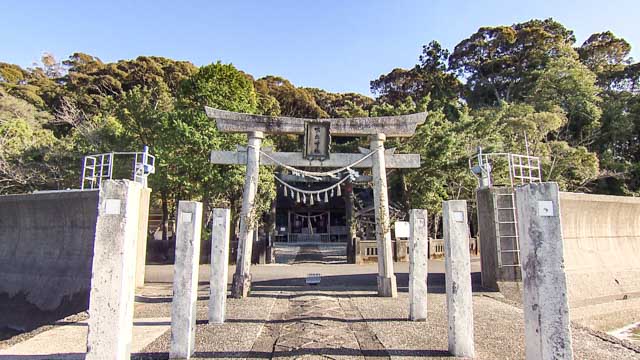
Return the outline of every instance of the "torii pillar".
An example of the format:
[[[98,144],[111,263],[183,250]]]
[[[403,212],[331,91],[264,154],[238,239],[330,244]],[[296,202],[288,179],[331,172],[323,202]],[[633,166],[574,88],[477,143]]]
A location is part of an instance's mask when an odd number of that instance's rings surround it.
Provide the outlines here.
[[[375,152],[372,156],[372,164],[373,186],[374,201],[376,225],[376,239],[378,251],[378,269],[377,286],[379,295],[385,297],[396,297],[397,293],[396,278],[394,272],[392,245],[390,226],[386,170],[384,144],[386,137],[382,132],[371,136],[370,143],[370,151]]]
[[[232,297],[237,298],[242,298],[247,296],[250,289],[251,281],[251,276],[250,269],[252,256],[253,236],[257,219],[255,219],[255,199],[259,177],[260,151],[261,143],[264,136],[263,132],[259,131],[255,131],[247,134],[248,138],[246,172],[240,221],[239,237],[236,266],[236,270],[233,277],[232,290]]]
[[[250,271],[254,229],[256,221],[254,211],[255,197],[258,184],[259,165],[285,165],[295,167],[330,168],[340,168],[353,165],[354,168],[371,168],[373,173],[376,226],[376,236],[378,252],[378,295],[386,297],[397,297],[396,279],[394,274],[386,175],[386,168],[420,168],[420,156],[416,154],[394,154],[392,149],[386,152],[383,145],[387,137],[405,137],[413,135],[418,124],[424,123],[427,113],[422,113],[394,116],[322,119],[323,122],[330,122],[330,135],[355,137],[362,136],[370,136],[370,155],[364,148],[362,153],[343,153],[333,154],[323,161],[306,159],[300,153],[284,152],[270,152],[263,157],[260,153],[260,146],[264,133],[281,134],[304,134],[305,125],[310,119],[279,117],[239,113],[204,107],[208,116],[216,120],[216,126],[220,132],[248,133],[248,145],[246,150],[230,151],[211,151],[211,162],[217,164],[247,165],[247,169],[241,213],[237,265],[233,279],[232,296],[238,298],[247,297],[252,280]]]

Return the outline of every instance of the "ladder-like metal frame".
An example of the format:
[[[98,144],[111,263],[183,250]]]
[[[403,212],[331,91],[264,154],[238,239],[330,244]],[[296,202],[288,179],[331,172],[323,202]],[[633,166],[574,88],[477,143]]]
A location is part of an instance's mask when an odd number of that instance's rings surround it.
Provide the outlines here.
[[[99,154],[85,156],[83,160],[83,165],[81,183],[81,189],[91,189],[100,188],[103,180],[113,179],[113,170],[114,158],[119,155],[128,156],[133,156],[132,173],[132,179],[146,187],[148,175],[155,173],[155,157],[144,150],[144,152],[114,152]]]
[[[520,267],[520,259],[519,255],[520,251],[519,246],[519,237],[517,223],[517,218],[515,206],[515,201],[514,192],[508,193],[496,193],[493,199],[495,219],[496,237],[496,242],[498,257],[498,267]],[[501,224],[513,224],[513,235],[502,235],[500,228]],[[511,264],[505,264],[502,257],[506,253],[515,253],[515,263]],[[502,249],[502,239],[511,239],[514,245],[513,249],[505,250]],[[510,211],[513,219],[512,221],[500,221],[500,213],[506,211]],[[510,197],[510,207],[500,207],[499,197]]]
[[[511,193],[495,193],[493,197],[494,218],[496,233],[496,247],[498,255],[498,267],[517,267],[521,266],[517,220],[517,215],[515,207],[515,198],[513,190],[514,186],[519,185],[536,182],[541,182],[542,178],[540,158],[535,156],[515,154],[511,153],[483,153],[480,148],[478,153],[469,159],[469,167],[479,178],[480,186],[492,186],[491,182],[492,163],[491,159],[502,158],[506,158],[508,165],[509,182],[507,186],[509,187]],[[501,235],[501,225],[511,224],[513,227],[513,235]],[[513,245],[513,249],[502,249],[503,238],[512,240]],[[513,259],[513,263],[505,263],[503,255],[508,253],[514,254]],[[499,206],[503,197],[508,197],[510,201],[510,205],[506,207]],[[506,220],[502,218],[507,214],[511,214],[513,220]],[[490,179],[483,184],[482,178]],[[474,159],[477,159],[477,165],[475,164]]]
[[[84,157],[83,166],[83,171],[81,185],[81,189],[85,189],[85,182],[89,181],[89,189],[100,188],[103,178],[111,179],[113,172],[113,163],[114,153],[106,153],[104,154],[90,155]]]
[[[540,161],[539,157],[507,153],[509,165],[511,186],[513,187],[519,179],[521,185],[522,184],[536,182],[541,182],[541,172]]]

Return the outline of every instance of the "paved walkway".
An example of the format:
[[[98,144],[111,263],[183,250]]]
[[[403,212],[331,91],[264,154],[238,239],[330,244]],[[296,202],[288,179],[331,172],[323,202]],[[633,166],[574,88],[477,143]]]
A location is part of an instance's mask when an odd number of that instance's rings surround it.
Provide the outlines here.
[[[358,309],[348,297],[337,297],[324,295],[304,294],[288,296],[285,306],[273,311],[260,336],[252,349],[252,353],[257,354],[271,353],[271,357],[275,359],[321,358],[340,359],[389,358],[383,345],[365,323]]]
[[[398,299],[381,298],[376,295],[376,264],[361,266],[343,264],[326,266],[315,247],[307,247],[293,257],[292,265],[266,265],[253,267],[254,280],[251,296],[245,299],[227,299],[227,323],[217,325],[207,324],[208,298],[208,284],[201,282],[197,307],[197,327],[194,359],[237,359],[241,358],[256,359],[407,359],[411,358],[448,359],[447,342],[446,297],[444,293],[443,261],[430,261],[428,322],[408,322],[408,302],[406,264],[396,264],[399,289]],[[497,293],[482,292],[476,287],[473,298],[475,339],[477,359],[524,359],[523,311]],[[148,279],[155,279],[137,292],[135,309],[136,333],[146,326],[153,328],[144,341],[134,340],[134,359],[167,359],[171,335],[169,330],[172,287],[171,281],[172,267],[148,267]],[[81,359],[87,329],[82,322],[72,325],[58,326],[3,351],[0,359]],[[622,342],[574,322],[572,331],[575,359],[604,359],[627,360],[640,359],[640,348],[628,342]],[[628,310],[632,317],[638,313],[638,301],[616,302],[616,311]],[[311,272],[322,274],[321,284],[315,286],[306,285],[305,276]],[[592,317],[585,311],[574,311],[571,318],[582,322]],[[472,269],[478,269],[477,259],[472,262]],[[477,284],[479,277],[475,274],[471,276]],[[200,279],[209,278],[202,271]]]
[[[85,358],[87,334],[88,328],[85,320],[77,323],[62,324],[19,343],[6,349],[0,350],[0,360],[47,359],[75,360]],[[170,318],[147,318],[134,320],[132,352],[140,352],[159,337],[170,329]]]

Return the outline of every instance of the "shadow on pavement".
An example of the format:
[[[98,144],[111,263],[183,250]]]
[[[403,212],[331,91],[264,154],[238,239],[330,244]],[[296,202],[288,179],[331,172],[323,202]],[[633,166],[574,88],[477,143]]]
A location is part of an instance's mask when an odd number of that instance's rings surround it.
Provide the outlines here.
[[[274,296],[267,294],[257,294],[254,292],[267,291],[276,291],[280,290],[293,292],[314,290],[321,291],[370,291],[375,293],[377,290],[377,274],[373,273],[367,274],[332,275],[324,276],[321,275],[321,282],[317,285],[307,285],[305,279],[300,277],[281,278],[277,279],[258,281],[253,281],[252,286],[253,296],[267,297]],[[445,293],[445,288],[446,282],[444,273],[429,273],[427,278],[428,286],[428,292],[440,294]],[[406,273],[397,273],[396,277],[398,292],[408,292],[409,275]],[[481,287],[481,276],[480,272],[471,273],[472,287],[474,292],[484,291]]]
[[[302,349],[295,351],[285,352],[273,351],[275,352],[261,351],[239,352],[195,352],[192,358],[269,358],[299,356],[319,355],[330,356],[349,356],[358,357],[360,356],[382,358],[390,358],[390,356],[413,357],[430,357],[434,356],[441,357],[453,357],[447,350],[412,350],[394,349],[374,350],[343,348],[319,348],[317,349]],[[132,359],[141,360],[154,359],[169,359],[169,353],[137,353],[132,356]]]

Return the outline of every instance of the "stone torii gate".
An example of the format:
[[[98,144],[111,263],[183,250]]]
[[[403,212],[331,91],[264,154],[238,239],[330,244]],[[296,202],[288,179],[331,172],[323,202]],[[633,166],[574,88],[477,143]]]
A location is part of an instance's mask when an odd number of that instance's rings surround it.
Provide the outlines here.
[[[393,154],[393,151],[385,151],[384,144],[386,137],[407,137],[414,134],[417,126],[425,121],[427,113],[420,113],[396,116],[319,119],[307,119],[288,117],[277,117],[239,113],[205,107],[207,115],[216,121],[217,129],[222,132],[237,133],[247,133],[248,143],[246,150],[230,151],[211,151],[211,163],[246,165],[246,174],[240,218],[238,253],[236,271],[233,277],[232,296],[236,298],[247,297],[251,283],[251,276],[250,272],[254,226],[254,205],[259,173],[259,164],[274,165],[283,164],[294,167],[333,168],[346,167],[363,158],[368,157],[353,167],[358,168],[372,168],[378,256],[378,274],[377,281],[378,295],[386,297],[397,297],[397,289],[393,266],[393,260],[388,201],[386,168],[419,168],[421,157],[417,154]],[[263,152],[267,155],[261,155],[260,146],[265,133],[274,134],[305,134],[305,125],[308,121],[329,123],[329,131],[332,136],[370,136],[370,152],[375,154],[343,153],[331,154],[330,158],[321,161],[305,159],[302,153],[288,152]]]

